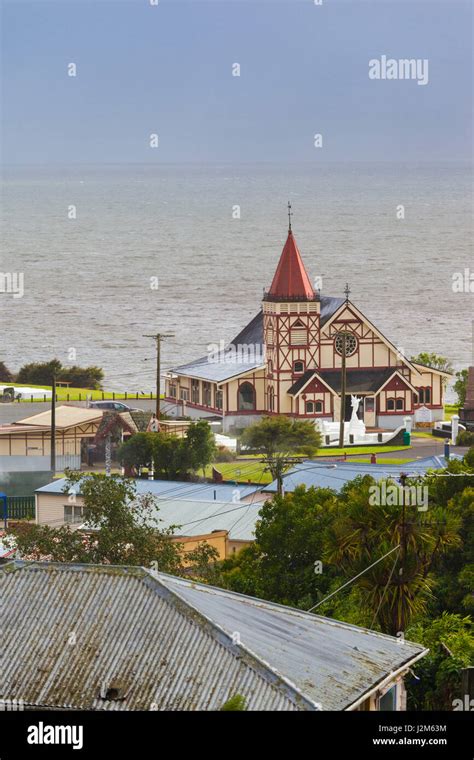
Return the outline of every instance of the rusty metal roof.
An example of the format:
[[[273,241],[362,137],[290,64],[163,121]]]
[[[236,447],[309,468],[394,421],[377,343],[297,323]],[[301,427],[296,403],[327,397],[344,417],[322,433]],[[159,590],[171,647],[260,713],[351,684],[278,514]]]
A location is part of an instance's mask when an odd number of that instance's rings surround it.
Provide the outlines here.
[[[343,623],[142,568],[26,562],[14,561],[0,567],[0,600],[3,632],[1,654],[0,699],[22,699],[27,706],[101,710],[216,710],[237,693],[246,697],[248,710],[286,710],[345,709],[366,694],[391,673],[410,664],[424,654],[424,647]]]
[[[232,637],[169,589],[161,580],[142,568],[44,563],[30,563],[15,561],[0,567],[0,600],[2,623],[0,699],[23,699],[25,706],[98,710],[217,710],[231,697],[240,694],[245,696],[249,710],[315,710],[315,706],[269,667],[233,641]]]

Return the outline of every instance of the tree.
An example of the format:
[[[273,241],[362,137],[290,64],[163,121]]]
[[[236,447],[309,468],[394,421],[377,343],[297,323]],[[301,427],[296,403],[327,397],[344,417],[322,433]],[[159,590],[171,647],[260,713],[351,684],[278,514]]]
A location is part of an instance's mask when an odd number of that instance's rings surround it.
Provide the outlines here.
[[[453,369],[451,362],[446,358],[433,353],[425,352],[421,352],[416,356],[412,356],[410,360],[415,363],[421,364],[425,366],[440,370],[445,372],[452,373]],[[442,381],[444,387],[446,387],[448,380],[444,377]]]
[[[215,561],[217,554],[213,548],[200,546],[194,553],[187,553],[185,563],[181,557],[182,544],[170,540],[177,525],[160,530],[156,499],[151,494],[137,495],[134,481],[114,475],[108,477],[102,474],[85,475],[68,471],[65,492],[73,504],[75,500],[73,490],[77,491],[79,482],[83,504],[83,518],[88,530],[72,530],[68,525],[57,528],[36,525],[11,530],[20,555],[30,559],[46,559],[52,561],[103,564],[134,565],[153,567],[168,573],[192,573],[195,563],[200,574],[205,575],[206,563]]]
[[[5,383],[10,383],[14,382],[14,376],[6,366],[4,362],[0,360],[0,382]]]
[[[187,431],[186,442],[190,449],[190,459],[192,469],[196,471],[202,469],[205,478],[205,468],[213,459],[216,453],[216,447],[212,431],[208,423],[204,419],[189,426]]]
[[[185,479],[192,468],[191,450],[184,439],[162,433],[151,433],[152,456],[154,473],[156,478],[171,480],[178,480]]]
[[[425,619],[409,627],[406,632],[406,639],[421,643],[431,651],[416,665],[418,680],[408,684],[408,709],[427,710],[444,710],[465,709],[461,680],[461,669],[471,666],[474,661],[474,630],[471,618],[444,612],[441,616],[433,620]]]
[[[458,403],[461,408],[464,406],[466,395],[467,390],[468,370],[464,369],[456,373],[456,380],[453,386],[453,388],[458,397]]]
[[[24,365],[19,371],[17,377],[17,382],[21,384],[46,385],[51,385],[53,381],[53,376],[59,377],[62,367],[61,361],[54,359],[47,362],[39,363],[35,363],[35,362]]]
[[[60,379],[70,382],[73,387],[92,389],[99,389],[101,388],[104,375],[102,368],[95,366],[91,366],[82,368],[75,365],[70,367],[63,367],[60,373]]]
[[[301,454],[308,458],[314,456],[321,443],[321,434],[310,421],[302,421],[283,416],[264,417],[264,418],[246,429],[242,435],[241,440],[242,444],[258,451],[262,454],[273,478],[277,480],[280,491],[283,473],[295,463],[290,460],[290,455]]]
[[[144,432],[138,432],[131,436],[125,441],[120,446],[117,453],[118,459],[129,472],[133,469],[138,471],[142,468],[146,467],[150,467],[152,460],[152,434]]]
[[[68,381],[75,387],[91,389],[97,389],[101,387],[101,382],[104,374],[101,368],[94,366],[83,368],[76,366],[68,367],[64,367],[58,359],[54,359],[47,362],[35,362],[24,365],[20,370],[17,376],[17,382],[22,384],[45,385],[51,385],[54,377],[58,380]]]
[[[382,631],[394,635],[405,630],[408,624],[417,616],[426,612],[435,582],[433,574],[442,556],[460,544],[460,519],[443,506],[430,505],[428,512],[421,511],[415,499],[409,497],[405,489],[400,487],[398,495],[393,489],[394,483],[386,482],[385,492],[380,480],[378,484],[369,476],[357,478],[343,487],[339,501],[339,511],[327,533],[325,560],[343,570],[347,578],[354,578],[379,559],[377,564],[353,582],[361,593],[363,602],[373,615],[372,628],[375,621]],[[374,493],[380,494],[380,498],[373,498]]]
[[[410,361],[450,373],[453,370],[451,362],[447,358],[440,356],[435,353],[425,352],[420,352],[419,354],[410,358]]]

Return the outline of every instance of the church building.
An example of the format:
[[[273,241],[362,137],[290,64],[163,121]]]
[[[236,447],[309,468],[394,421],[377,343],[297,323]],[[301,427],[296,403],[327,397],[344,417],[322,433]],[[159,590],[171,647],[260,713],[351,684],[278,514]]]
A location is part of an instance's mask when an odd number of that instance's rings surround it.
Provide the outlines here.
[[[368,429],[394,429],[404,424],[404,416],[414,416],[418,409],[428,410],[432,421],[443,419],[444,383],[448,373],[409,361],[364,315],[349,299],[348,287],[345,297],[325,296],[313,287],[304,265],[292,230],[290,217],[288,235],[270,288],[264,292],[262,308],[228,346],[212,345],[206,356],[166,372],[166,400],[174,413],[205,417],[210,415],[222,418],[224,431],[242,429],[265,415],[282,414],[301,419],[335,422],[340,419],[342,373],[341,368],[344,345],[346,357],[346,387],[345,420],[351,417],[351,393],[363,398],[358,413]]]

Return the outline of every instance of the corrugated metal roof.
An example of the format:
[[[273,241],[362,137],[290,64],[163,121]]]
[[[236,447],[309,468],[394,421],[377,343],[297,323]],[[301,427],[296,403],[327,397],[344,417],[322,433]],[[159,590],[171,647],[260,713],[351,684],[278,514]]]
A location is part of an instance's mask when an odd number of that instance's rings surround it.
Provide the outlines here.
[[[252,503],[243,503],[197,502],[190,500],[177,500],[169,501],[160,499],[157,503],[157,510],[151,510],[147,517],[147,523],[153,525],[154,521],[159,530],[163,530],[173,525],[178,526],[173,535],[180,536],[191,536],[205,534],[218,530],[228,531],[229,537],[234,540],[249,541],[255,540],[255,527],[263,501],[256,501]]]
[[[282,606],[140,568],[13,562],[0,567],[0,596],[2,607],[2,667],[0,673],[0,697],[39,707],[66,707],[78,709],[121,710],[139,709],[204,710],[219,709],[232,695],[243,694],[250,710],[288,710],[345,709],[397,669],[406,667],[425,652],[422,646],[360,628]]]
[[[61,405],[56,408],[56,428],[65,428],[90,422],[96,420],[101,420],[104,411],[97,409],[91,409],[80,407]],[[51,427],[51,409],[23,419],[18,422],[18,425],[41,426]]]
[[[305,695],[321,705],[323,710],[342,710],[348,707],[388,675],[426,651],[421,645],[406,641],[401,644],[399,639],[338,621],[246,596],[170,576],[162,575],[163,582],[225,630],[239,633],[241,643],[293,683]]]
[[[244,499],[260,489],[255,485],[208,483],[200,483],[180,481],[150,480],[138,478],[133,480],[138,494],[152,494],[160,498],[199,501],[209,501],[225,503]],[[67,482],[67,478],[60,478],[36,490],[40,493],[64,493],[64,489]],[[80,493],[80,486],[75,485],[74,490],[78,496]]]
[[[407,473],[413,475],[424,475],[430,469],[440,469],[446,467],[446,460],[442,457],[434,456],[412,461],[399,465],[361,463],[341,462],[325,462],[308,460],[298,464],[284,475],[284,487],[286,492],[292,492],[297,486],[304,485],[308,488],[312,487],[319,488],[330,488],[338,492],[347,482],[359,476],[369,475],[376,480],[391,478],[398,479],[401,473]],[[277,493],[277,482],[273,481],[270,485],[263,487],[263,492]]]
[[[22,699],[27,706],[101,710],[216,710],[237,693],[245,696],[249,710],[276,710],[315,709],[314,705],[243,647],[233,643],[232,637],[176,595],[172,588],[142,568],[135,568],[14,562],[0,567],[0,594],[2,609],[2,667],[0,673],[0,697],[5,700]]]

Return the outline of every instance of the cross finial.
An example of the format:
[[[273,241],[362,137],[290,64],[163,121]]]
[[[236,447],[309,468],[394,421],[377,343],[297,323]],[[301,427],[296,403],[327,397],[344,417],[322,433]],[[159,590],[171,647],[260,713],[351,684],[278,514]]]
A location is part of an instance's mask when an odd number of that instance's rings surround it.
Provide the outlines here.
[[[349,299],[349,296],[351,291],[350,290],[349,285],[347,282],[344,291],[344,293],[346,297],[346,303]]]
[[[288,201],[288,210],[289,226],[288,231],[290,232],[292,231],[291,222],[291,217],[293,214],[291,210],[292,207],[290,201]]]

